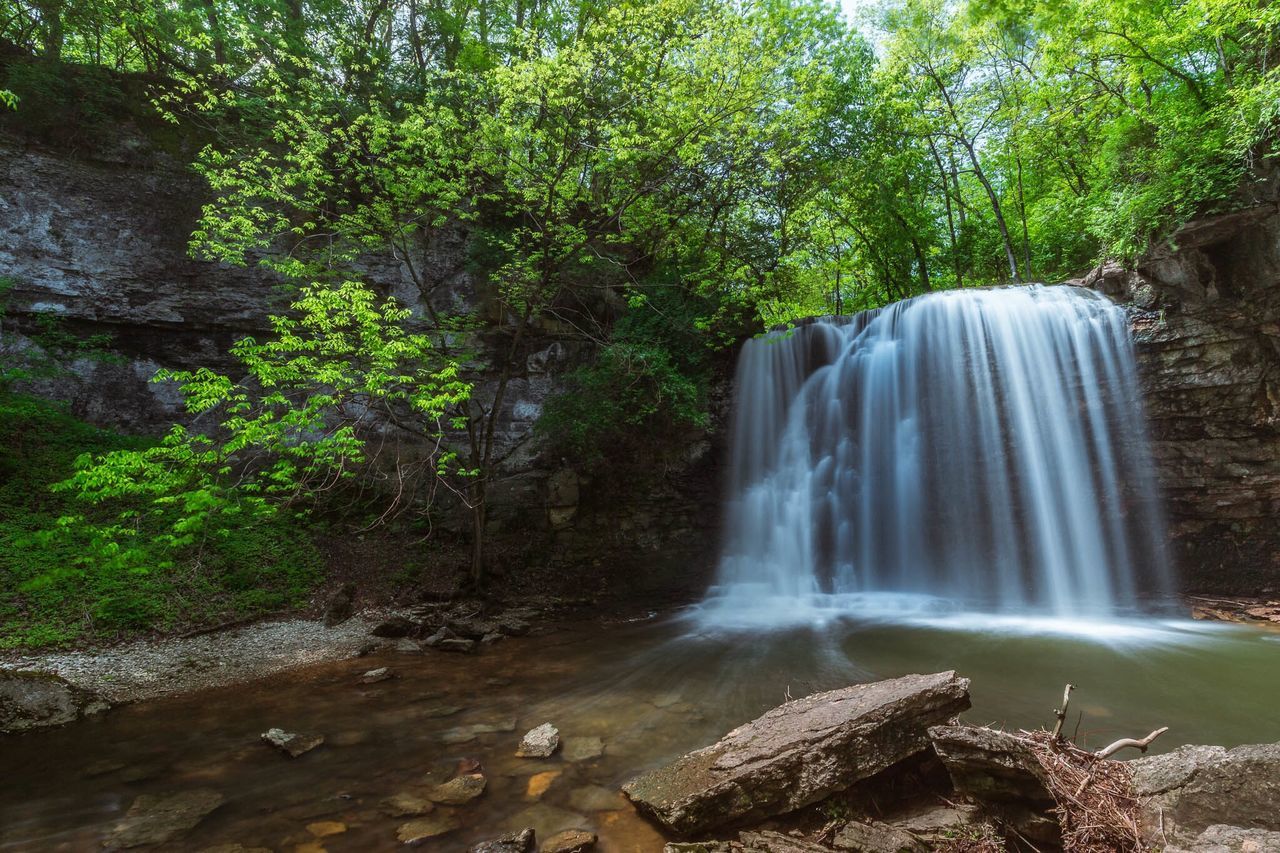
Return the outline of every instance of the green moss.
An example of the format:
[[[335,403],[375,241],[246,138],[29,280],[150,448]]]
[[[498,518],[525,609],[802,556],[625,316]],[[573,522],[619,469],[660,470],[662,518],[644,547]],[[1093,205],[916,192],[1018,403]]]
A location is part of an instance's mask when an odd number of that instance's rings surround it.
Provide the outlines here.
[[[146,445],[145,439],[122,436],[81,422],[53,404],[23,395],[0,392],[0,648],[36,648],[115,639],[150,632],[176,630],[304,606],[323,575],[323,562],[307,526],[285,514],[205,547],[199,556],[181,554],[177,560],[157,552],[149,568],[124,570],[83,562],[81,544],[71,533],[55,529],[57,518],[85,508],[71,505],[72,498],[51,492],[49,486],[69,476],[78,455]]]

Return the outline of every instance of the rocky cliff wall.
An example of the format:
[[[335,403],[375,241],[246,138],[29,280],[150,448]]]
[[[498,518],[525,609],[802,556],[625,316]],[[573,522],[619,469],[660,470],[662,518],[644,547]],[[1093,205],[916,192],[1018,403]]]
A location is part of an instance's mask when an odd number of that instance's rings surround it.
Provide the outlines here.
[[[1240,212],[1192,222],[1153,250],[1131,272],[1113,264],[1095,271],[1086,282],[1132,305],[1133,328],[1159,480],[1166,500],[1174,556],[1188,591],[1249,594],[1273,593],[1280,589],[1280,212],[1280,181],[1272,179],[1252,186]]]
[[[74,414],[96,423],[135,433],[158,433],[183,416],[175,387],[150,381],[158,368],[190,369],[201,365],[233,370],[226,351],[235,339],[267,329],[267,314],[283,305],[283,297],[268,272],[194,260],[187,255],[187,242],[207,192],[180,155],[152,145],[144,133],[123,129],[105,143],[62,147],[26,137],[12,127],[0,131],[0,277],[10,281],[2,349],[36,347],[41,318],[56,317],[62,329],[84,335],[109,334],[111,358],[81,358],[58,377],[33,383],[32,391],[67,403]],[[591,356],[589,345],[549,327],[530,338],[521,369],[510,382],[498,428],[501,477],[491,490],[490,525],[494,555],[539,563],[543,577],[588,578],[588,589],[700,589],[712,563],[718,514],[714,509],[718,453],[711,435],[692,435],[686,452],[642,489],[584,478],[564,461],[550,458],[532,427],[565,373]],[[429,301],[442,311],[486,314],[485,287],[467,271],[466,234],[444,230],[419,246],[418,269],[427,271],[427,293],[417,290],[392,257],[365,258],[368,280],[418,311]],[[476,397],[492,396],[495,379],[485,360],[507,347],[505,330],[496,326],[480,337]],[[458,548],[426,549],[465,566]],[[440,535],[462,537],[465,523],[444,523]]]

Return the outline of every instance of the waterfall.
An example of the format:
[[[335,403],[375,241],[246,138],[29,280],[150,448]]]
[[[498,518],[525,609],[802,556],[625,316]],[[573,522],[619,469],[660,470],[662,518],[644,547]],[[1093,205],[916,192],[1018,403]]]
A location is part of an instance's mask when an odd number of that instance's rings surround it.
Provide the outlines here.
[[[749,611],[767,623],[813,606],[852,610],[892,601],[997,613],[1030,613],[1064,617],[1104,617],[1135,611],[1144,595],[1167,595],[1171,585],[1126,316],[1106,298],[1073,286],[1031,286],[937,292],[848,318],[823,319],[746,342],[739,360],[731,442],[729,499],[718,581],[700,612],[708,622],[728,621]]]

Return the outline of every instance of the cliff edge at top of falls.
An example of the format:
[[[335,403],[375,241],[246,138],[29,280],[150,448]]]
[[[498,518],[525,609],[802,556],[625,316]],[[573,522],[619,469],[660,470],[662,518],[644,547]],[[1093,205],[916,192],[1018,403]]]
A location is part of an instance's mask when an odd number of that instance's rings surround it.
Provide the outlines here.
[[[1251,185],[1234,212],[1193,221],[1153,248],[1131,270],[1114,263],[1097,268],[1081,282],[1129,305],[1156,471],[1166,502],[1174,561],[1186,591],[1269,595],[1280,591],[1280,176]]]

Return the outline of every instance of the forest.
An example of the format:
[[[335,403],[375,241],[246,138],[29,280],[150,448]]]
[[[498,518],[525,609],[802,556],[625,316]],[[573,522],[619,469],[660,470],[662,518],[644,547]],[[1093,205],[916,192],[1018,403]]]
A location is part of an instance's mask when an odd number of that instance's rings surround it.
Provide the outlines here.
[[[210,196],[189,238],[192,257],[268,270],[272,336],[235,343],[233,373],[201,367],[160,376],[179,385],[189,413],[217,429],[175,427],[157,442],[89,454],[54,484],[57,506],[8,534],[37,548],[74,548],[76,569],[55,553],[50,571],[15,571],[35,600],[42,585],[82,585],[84,576],[170,573],[175,562],[213,560],[235,530],[312,525],[325,502],[361,505],[360,524],[426,512],[440,494],[472,514],[471,578],[483,582],[487,490],[498,466],[495,436],[508,384],[530,333],[549,330],[590,344],[597,355],[546,408],[540,427],[555,450],[592,466],[708,422],[708,378],[718,354],[745,335],[806,316],[851,313],[934,290],[1070,278],[1105,260],[1131,261],[1192,217],[1232,207],[1265,172],[1280,108],[1276,7],[1238,0],[884,3],[852,17],[824,2],[317,2],[260,0],[147,3],[9,1],[0,17],[5,106],[20,127],[102,126],[124,97],[132,114],[180,132]],[[442,302],[418,246],[462,228],[485,308]],[[58,358],[93,346],[55,333],[38,366],[23,348],[7,348],[4,381],[12,424],[59,417],[12,393]],[[391,257],[424,298],[411,306],[368,282],[370,258]],[[430,451],[386,464],[370,441],[388,428]],[[125,602],[118,622],[153,623],[148,603]],[[478,353],[478,334],[498,329],[496,351]],[[364,486],[372,469],[382,482],[370,498]],[[477,393],[478,364],[494,380]]]

